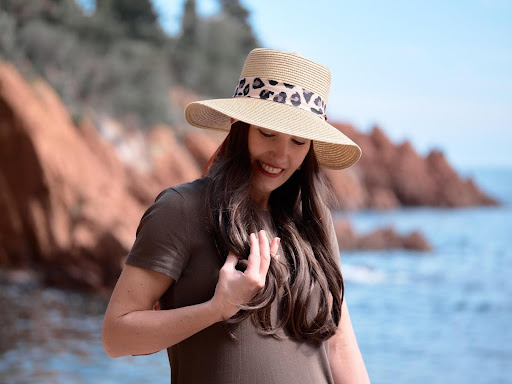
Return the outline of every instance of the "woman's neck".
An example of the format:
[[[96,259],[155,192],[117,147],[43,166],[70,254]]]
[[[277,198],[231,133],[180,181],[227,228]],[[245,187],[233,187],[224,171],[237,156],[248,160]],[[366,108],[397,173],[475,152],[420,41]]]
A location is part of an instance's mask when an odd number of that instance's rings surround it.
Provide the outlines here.
[[[268,205],[270,194],[265,194],[259,193],[253,190],[251,194],[252,199],[255,205],[255,206],[264,211],[269,211],[269,205]]]

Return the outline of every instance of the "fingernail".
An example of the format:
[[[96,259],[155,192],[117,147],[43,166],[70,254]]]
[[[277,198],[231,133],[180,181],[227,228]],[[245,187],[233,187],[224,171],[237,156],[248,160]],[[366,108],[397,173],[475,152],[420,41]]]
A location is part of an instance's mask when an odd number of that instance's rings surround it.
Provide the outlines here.
[[[277,238],[277,245],[279,245],[281,240],[280,238]]]

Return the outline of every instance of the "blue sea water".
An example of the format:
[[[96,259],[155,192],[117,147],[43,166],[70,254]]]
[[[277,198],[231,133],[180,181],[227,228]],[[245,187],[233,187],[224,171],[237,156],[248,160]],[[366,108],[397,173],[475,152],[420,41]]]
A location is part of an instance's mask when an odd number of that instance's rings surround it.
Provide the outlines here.
[[[512,170],[488,170],[475,173],[476,181],[491,194],[503,202],[502,207],[455,209],[406,209],[384,213],[366,212],[350,215],[355,229],[364,232],[383,225],[393,225],[400,233],[419,229],[433,246],[433,252],[423,253],[400,251],[345,252],[342,256],[342,266],[346,282],[347,301],[358,341],[373,383],[512,383],[512,246]]]
[[[347,300],[353,325],[372,383],[451,383],[512,383],[512,251],[509,243],[512,238],[512,169],[496,169],[471,172],[478,184],[504,204],[500,207],[457,209],[404,209],[386,212],[362,212],[349,214],[356,231],[365,232],[384,225],[393,225],[398,232],[421,231],[434,248],[432,252],[391,251],[344,252],[341,256]],[[96,295],[85,295],[52,289],[42,289],[29,283],[1,285],[0,304],[5,310],[0,315],[2,323],[0,350],[0,383],[114,383],[169,382],[169,370],[166,353],[162,351],[154,355],[111,359],[103,351],[101,343],[101,324],[107,298]]]

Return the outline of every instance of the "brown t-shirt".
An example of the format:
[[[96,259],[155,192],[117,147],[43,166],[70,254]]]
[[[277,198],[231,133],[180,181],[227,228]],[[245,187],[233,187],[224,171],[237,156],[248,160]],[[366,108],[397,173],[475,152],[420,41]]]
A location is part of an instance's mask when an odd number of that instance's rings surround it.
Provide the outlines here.
[[[172,347],[167,349],[171,368],[171,383],[200,384],[208,383],[231,384],[248,383],[269,384],[333,383],[328,360],[328,342],[320,343],[300,342],[286,336],[287,332],[282,332],[283,340],[260,334],[250,318],[230,327],[236,338],[230,337],[224,324],[216,323]],[[138,227],[136,240],[126,260],[127,264],[156,271],[172,277],[175,281],[159,300],[163,310],[188,306],[208,301],[213,296],[218,278],[219,271],[223,264],[218,255],[211,235],[208,231],[205,192],[205,178],[162,191],[143,216]],[[328,216],[331,245],[339,255],[331,218]]]

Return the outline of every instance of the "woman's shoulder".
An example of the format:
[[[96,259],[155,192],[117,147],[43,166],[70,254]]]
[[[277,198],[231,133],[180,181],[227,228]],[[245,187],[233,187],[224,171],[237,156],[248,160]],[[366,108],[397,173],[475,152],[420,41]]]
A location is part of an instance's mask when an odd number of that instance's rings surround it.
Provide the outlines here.
[[[205,178],[201,178],[190,182],[175,186],[169,187],[161,191],[154,201],[157,203],[169,206],[173,206],[177,204],[184,205],[186,209],[199,208],[202,204],[204,202],[205,190],[207,179]]]
[[[206,185],[207,178],[201,178],[193,181],[175,186],[168,187],[160,192],[156,199],[157,200],[164,198],[168,198],[173,195],[177,194],[184,198],[188,198],[193,197],[203,192]]]

